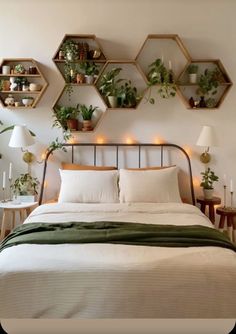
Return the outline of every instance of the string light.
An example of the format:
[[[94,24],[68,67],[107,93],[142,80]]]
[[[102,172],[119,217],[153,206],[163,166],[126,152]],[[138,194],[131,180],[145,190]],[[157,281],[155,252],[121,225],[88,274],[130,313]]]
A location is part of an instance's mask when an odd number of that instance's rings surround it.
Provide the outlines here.
[[[154,140],[154,144],[163,144],[164,142],[164,140],[160,137],[155,137]]]
[[[101,136],[99,136],[98,138],[97,136],[96,142],[99,144],[104,144],[105,142],[105,138]]]

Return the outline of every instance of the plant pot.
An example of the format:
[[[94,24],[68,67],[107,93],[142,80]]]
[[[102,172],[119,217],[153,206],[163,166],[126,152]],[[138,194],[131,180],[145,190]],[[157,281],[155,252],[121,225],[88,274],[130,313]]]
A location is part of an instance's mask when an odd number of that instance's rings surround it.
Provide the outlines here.
[[[83,124],[82,131],[92,131],[93,129],[92,125],[92,121],[90,120],[83,120]]]
[[[25,107],[31,106],[33,103],[34,99],[24,98],[23,97],[22,102]]]
[[[9,91],[10,89],[11,84],[9,80],[3,80],[2,83],[2,90],[5,91]]]
[[[189,75],[189,82],[193,84],[196,84],[197,82],[197,73],[192,73],[190,74]]]
[[[78,120],[76,119],[71,119],[67,120],[67,126],[69,130],[76,131],[78,130]]]
[[[108,101],[111,108],[117,108],[118,104],[117,101],[117,97],[115,96],[108,96]]]
[[[11,67],[8,65],[3,65],[2,68],[2,73],[3,75],[7,75],[10,74],[11,70]]]
[[[93,84],[94,80],[94,76],[92,75],[85,75],[85,82],[88,84]]]
[[[19,203],[26,202],[28,203],[35,202],[35,196],[33,195],[18,195],[15,199],[16,202]]]
[[[76,80],[77,84],[81,84],[84,83],[85,78],[84,74],[78,73],[76,76]]]
[[[207,199],[212,199],[213,197],[213,193],[214,189],[203,189],[204,198]]]

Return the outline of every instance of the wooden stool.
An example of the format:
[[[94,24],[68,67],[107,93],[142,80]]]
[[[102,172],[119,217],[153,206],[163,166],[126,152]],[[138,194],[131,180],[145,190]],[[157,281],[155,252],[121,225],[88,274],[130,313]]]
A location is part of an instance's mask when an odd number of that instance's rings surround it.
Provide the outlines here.
[[[236,217],[236,208],[222,207],[216,209],[216,213],[220,215],[219,230],[223,231],[224,229],[225,222],[225,218],[227,218],[227,230],[231,241],[236,241],[236,234],[235,236],[236,228],[236,224],[234,221],[234,217]],[[231,232],[231,228],[232,226],[232,230]]]
[[[1,231],[0,240],[1,240],[5,237],[7,221],[7,217],[10,215],[11,230],[15,227],[16,219],[16,214],[18,211],[20,220],[20,224],[22,224],[27,217],[35,206],[37,206],[37,202],[26,203],[14,204],[11,202],[0,202],[0,206],[3,210],[2,222],[1,227]]]
[[[221,199],[218,197],[214,197],[211,199],[206,199],[202,196],[199,196],[197,199],[197,203],[200,203],[201,206],[200,207],[201,212],[203,212],[205,214],[207,204],[209,207],[209,218],[214,225],[215,219],[215,210],[214,206],[217,205],[221,204]]]

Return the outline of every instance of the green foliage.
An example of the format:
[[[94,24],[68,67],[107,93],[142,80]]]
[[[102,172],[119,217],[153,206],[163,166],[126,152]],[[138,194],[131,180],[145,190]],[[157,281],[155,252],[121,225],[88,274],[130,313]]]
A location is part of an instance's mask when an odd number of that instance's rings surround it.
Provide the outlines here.
[[[102,75],[100,82],[99,90],[103,96],[104,95],[105,97],[112,96],[117,96],[118,88],[119,86],[117,85],[125,79],[116,79],[116,78],[120,73],[122,69],[123,68],[112,68],[111,71],[109,71]]]
[[[8,127],[3,129],[3,130],[0,131],[0,135],[1,134],[7,131],[13,130],[15,125],[12,125]],[[29,131],[32,136],[36,136],[30,129]],[[0,125],[2,125],[3,124],[0,120]]]
[[[83,118],[83,120],[91,120],[93,113],[97,108],[98,110],[98,107],[93,107],[91,104],[88,108],[87,106],[83,104],[82,106],[81,104],[79,109],[81,114]]]
[[[88,62],[84,61],[85,62],[82,62],[78,65],[77,70],[80,74],[82,69],[82,72],[86,75],[93,76],[98,74],[99,73],[98,69],[98,65],[96,63],[92,62]]]
[[[203,74],[201,74],[198,85],[199,85],[199,88],[197,90],[197,94],[201,96],[212,95],[212,96],[216,94],[217,93],[217,89],[219,85],[220,81],[221,83],[223,79],[224,81],[222,73],[217,69],[219,68],[216,68],[212,70],[206,69]]]
[[[196,74],[198,71],[198,65],[194,64],[191,64],[189,65],[187,70],[189,74]]]
[[[53,140],[47,148],[47,152],[52,151],[50,152],[54,152],[56,150],[61,149],[65,152],[66,152],[66,148],[64,147],[62,142],[59,142],[58,136],[54,141]],[[69,139],[71,135],[65,132],[64,135],[64,139],[68,140]]]
[[[132,87],[130,79],[129,81],[125,82],[125,84],[120,86],[117,91],[118,105],[119,107],[128,108],[135,107],[138,101],[142,97],[138,96],[137,89],[136,87]]]
[[[25,96],[21,98],[24,99],[28,99],[32,100],[35,99],[31,96]]]
[[[25,69],[23,65],[21,64],[17,64],[16,66],[15,64],[14,71],[21,74],[22,73],[24,73]]]
[[[71,54],[72,59],[71,60],[72,61],[76,60],[78,56],[78,43],[72,40],[67,39],[63,44],[61,48],[61,50],[63,53],[66,61],[70,61],[68,58],[68,54]]]
[[[173,97],[176,95],[176,85],[173,80],[173,75],[172,71],[167,69],[164,65],[161,59],[157,58],[153,63],[149,65],[148,80],[148,86],[150,87],[156,85],[160,86],[159,87],[157,91],[160,95],[162,98],[166,98]],[[148,98],[149,103],[153,104],[155,103],[155,99],[154,98],[150,98],[150,94]]]
[[[11,186],[12,189],[14,194],[17,195],[36,195],[39,184],[39,182],[37,178],[35,177],[33,177],[28,173],[24,174],[20,174],[20,175],[14,182]]]
[[[215,174],[209,167],[204,171],[206,172],[201,172],[202,177],[202,181],[199,185],[205,189],[213,189],[213,183],[219,180],[219,177],[215,175]]]
[[[67,130],[67,120],[72,119],[76,119],[78,115],[79,111],[78,105],[75,107],[68,106],[63,106],[57,105],[54,109],[54,113],[53,115],[55,118],[53,125],[53,127],[63,128],[63,129]]]

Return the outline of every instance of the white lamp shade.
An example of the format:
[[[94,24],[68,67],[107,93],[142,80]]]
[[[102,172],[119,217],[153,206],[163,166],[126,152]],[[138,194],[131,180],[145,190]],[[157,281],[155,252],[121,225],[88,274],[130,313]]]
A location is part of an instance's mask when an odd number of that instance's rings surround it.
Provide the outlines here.
[[[217,146],[217,142],[215,134],[213,128],[210,126],[203,126],[202,130],[196,144],[198,146],[204,146],[206,147]]]
[[[16,125],[13,130],[12,133],[9,143],[9,146],[12,147],[18,148],[22,148],[33,145],[35,143],[34,139],[30,133],[26,126],[22,125]]]

